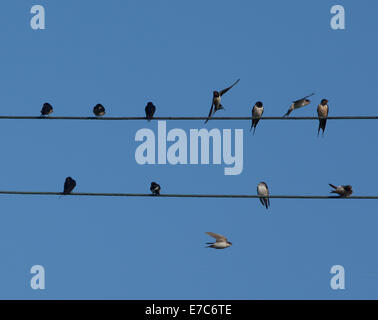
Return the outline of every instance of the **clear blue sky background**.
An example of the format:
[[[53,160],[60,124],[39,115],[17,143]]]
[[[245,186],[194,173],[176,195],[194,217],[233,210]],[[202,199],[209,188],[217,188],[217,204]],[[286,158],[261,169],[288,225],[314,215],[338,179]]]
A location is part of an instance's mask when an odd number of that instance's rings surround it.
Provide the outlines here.
[[[0,9],[1,115],[38,115],[44,101],[53,104],[56,116],[89,116],[95,103],[103,103],[109,116],[143,116],[146,101],[154,101],[159,116],[207,116],[213,90],[222,88],[241,78],[240,83],[223,98],[226,111],[220,111],[217,116],[248,116],[256,100],[264,101],[266,116],[282,116],[293,100],[316,91],[311,105],[292,114],[299,116],[315,116],[317,103],[324,97],[329,99],[330,115],[377,115],[378,47],[376,41],[378,6],[377,1],[301,1],[224,1],[120,1],[49,1],[3,0]],[[0,250],[0,298],[63,299],[101,298],[132,299],[205,299],[306,298],[313,299],[378,298],[377,201],[345,200],[272,200],[269,212],[255,199],[193,199],[54,197],[1,195]],[[318,121],[261,121],[254,137],[249,132],[250,121],[210,121],[205,128],[244,128],[244,170],[240,176],[224,176],[222,165],[161,165],[139,166],[134,159],[136,131],[141,128],[157,129],[157,121],[56,121],[0,120],[1,151],[0,164],[0,190],[61,191],[66,175],[77,180],[76,192],[149,192],[150,181],[160,182],[163,193],[255,194],[258,181],[267,181],[272,194],[329,195],[328,183],[353,185],[356,195],[377,195],[377,123],[373,121],[328,121],[325,138],[316,138]],[[30,288],[30,267],[36,264],[44,265],[46,272],[46,291],[35,291]],[[330,28],[330,7],[342,3],[346,11],[346,30],[337,32]],[[30,28],[30,7],[35,4],[45,5],[47,29],[36,31]],[[330,267],[336,264],[344,265],[346,273],[346,291],[330,289]],[[204,244],[210,240],[205,231],[217,232],[227,236],[234,245],[226,250],[205,249]],[[186,130],[204,127],[203,121],[170,121],[166,127]]]

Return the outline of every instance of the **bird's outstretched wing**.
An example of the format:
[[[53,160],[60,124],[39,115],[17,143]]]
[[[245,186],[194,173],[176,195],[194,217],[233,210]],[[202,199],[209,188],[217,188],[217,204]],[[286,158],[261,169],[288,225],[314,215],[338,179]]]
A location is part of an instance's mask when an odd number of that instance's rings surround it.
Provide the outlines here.
[[[300,99],[293,101],[293,103],[297,103],[302,101],[314,95],[316,93],[312,93],[312,94],[306,96]]]
[[[205,123],[207,123],[212,114],[214,105],[214,102],[212,102],[211,108],[207,119],[206,119]]]
[[[220,93],[220,97],[221,96],[224,94],[237,84],[240,80],[239,78],[237,81],[230,86],[224,89],[219,92]]]
[[[208,235],[216,239],[217,242],[227,241],[227,238],[219,234],[211,232],[206,232]]]
[[[308,98],[314,95],[315,95],[315,93],[311,93],[311,94],[306,96],[302,99],[301,100],[307,99]]]

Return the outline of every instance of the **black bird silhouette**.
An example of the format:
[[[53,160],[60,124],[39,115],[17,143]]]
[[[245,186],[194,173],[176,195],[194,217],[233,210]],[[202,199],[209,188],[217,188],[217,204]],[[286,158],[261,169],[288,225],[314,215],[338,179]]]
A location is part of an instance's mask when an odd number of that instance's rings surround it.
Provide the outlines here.
[[[70,194],[72,192],[76,185],[76,181],[70,177],[67,177],[64,184],[64,189],[63,194]]]
[[[47,103],[44,103],[42,108],[41,111],[41,116],[46,116],[52,113],[53,112],[53,108],[50,103],[45,102]]]
[[[93,112],[97,117],[105,115],[105,109],[103,105],[102,104],[98,104],[93,108]]]
[[[155,182],[152,182],[150,188],[150,192],[151,190],[152,194],[156,195],[160,195],[160,185]]]
[[[146,118],[149,122],[152,119],[156,110],[156,109],[155,105],[151,102],[148,102],[145,108]]]

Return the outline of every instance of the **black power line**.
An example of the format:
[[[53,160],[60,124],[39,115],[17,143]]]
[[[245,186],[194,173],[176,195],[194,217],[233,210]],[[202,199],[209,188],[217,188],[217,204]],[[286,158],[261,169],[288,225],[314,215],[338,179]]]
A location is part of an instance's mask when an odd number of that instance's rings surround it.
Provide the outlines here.
[[[145,117],[97,117],[89,116],[91,117],[77,116],[49,116],[45,117],[37,116],[0,116],[0,119],[17,120],[106,120],[143,120],[147,121]],[[333,117],[327,117],[328,120],[377,120],[378,116],[335,116]],[[286,117],[273,116],[269,117],[261,117],[260,120],[319,120],[319,117]],[[209,117],[155,117],[151,120],[207,120]],[[212,117],[208,120],[248,120],[250,121],[254,118],[250,117]]]
[[[75,193],[67,194],[67,196],[79,196],[102,197],[139,197],[172,198],[262,198],[257,195],[253,195],[211,194],[166,194],[156,195],[140,193],[95,193],[81,192],[79,193]],[[378,196],[351,196],[346,198],[337,196],[325,196],[303,195],[272,195],[268,197],[271,199],[312,199],[316,200],[327,199],[344,199],[367,200],[378,200]],[[2,194],[13,195],[31,195],[54,196],[60,196],[64,193],[60,192],[18,191],[0,191],[0,195]]]

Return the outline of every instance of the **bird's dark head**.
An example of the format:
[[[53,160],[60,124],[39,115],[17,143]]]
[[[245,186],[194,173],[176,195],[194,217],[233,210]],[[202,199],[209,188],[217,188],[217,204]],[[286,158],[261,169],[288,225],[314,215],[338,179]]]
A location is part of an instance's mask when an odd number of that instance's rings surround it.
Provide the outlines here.
[[[347,185],[343,187],[345,188],[344,189],[347,191],[352,191],[352,186],[351,185]]]
[[[257,101],[256,104],[256,106],[260,108],[263,107],[263,103],[261,101]]]
[[[152,102],[148,102],[147,105],[148,106],[153,106],[153,103]]]
[[[321,101],[321,105],[324,105],[322,106],[327,105],[328,101],[327,99],[322,99]]]
[[[71,177],[67,177],[66,180],[67,181],[72,181],[72,178]]]
[[[215,98],[220,96],[220,93],[217,91],[213,91],[213,97],[215,97]]]

